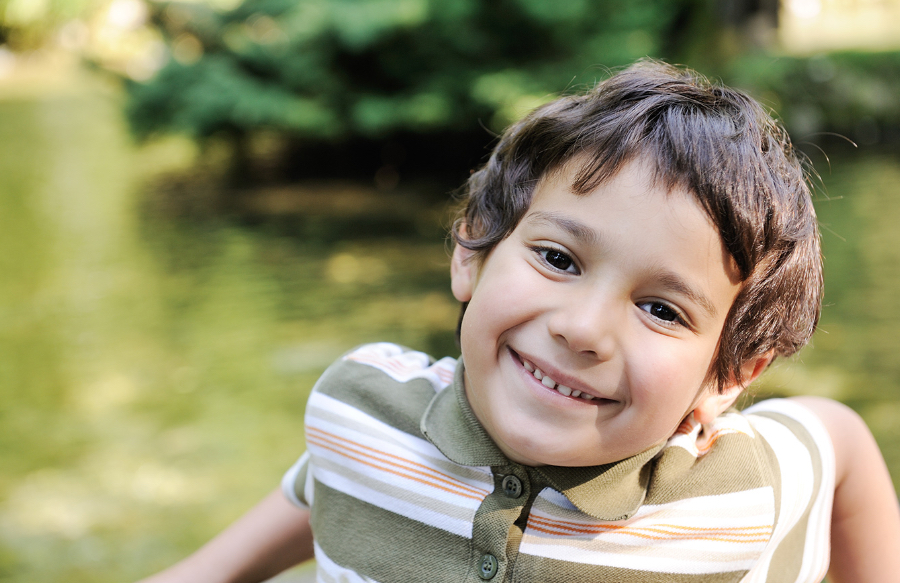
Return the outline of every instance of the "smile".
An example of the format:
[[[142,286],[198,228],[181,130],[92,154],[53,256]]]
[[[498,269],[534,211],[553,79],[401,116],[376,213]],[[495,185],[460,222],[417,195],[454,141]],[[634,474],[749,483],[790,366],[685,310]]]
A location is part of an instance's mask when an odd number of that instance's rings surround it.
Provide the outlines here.
[[[587,401],[595,400],[594,396],[583,392],[560,384],[544,373],[532,363],[525,359],[521,359],[523,366],[528,371],[547,388],[555,390],[564,396],[578,398]]]

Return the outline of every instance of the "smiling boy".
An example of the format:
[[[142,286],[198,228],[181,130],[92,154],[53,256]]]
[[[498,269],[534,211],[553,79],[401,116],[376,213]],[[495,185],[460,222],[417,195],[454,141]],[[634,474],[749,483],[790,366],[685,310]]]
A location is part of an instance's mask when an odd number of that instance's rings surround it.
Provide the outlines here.
[[[842,405],[822,399],[768,400],[741,414],[728,409],[776,356],[788,356],[806,344],[816,325],[821,297],[821,264],[815,216],[804,176],[785,135],[760,106],[739,92],[710,84],[688,71],[645,61],[619,73],[584,95],[563,98],[540,108],[505,132],[487,164],[468,181],[464,209],[455,226],[450,286],[465,308],[460,325],[461,360],[433,358],[390,344],[367,345],[350,352],[323,375],[311,395],[306,414],[307,452],[284,478],[284,494],[274,493],[207,546],[151,581],[257,581],[316,554],[319,581],[819,581],[828,567],[831,540],[833,582],[895,581],[900,570],[900,518],[896,496],[877,446],[860,418]]]
[[[480,265],[462,245],[457,247],[453,262],[452,288],[457,299],[468,304],[461,331],[466,395],[475,415],[507,457],[524,465],[593,466],[616,462],[666,442],[691,411],[711,422],[740,391],[737,383],[719,393],[704,383],[727,315],[740,286],[740,279],[709,217],[689,193],[652,184],[650,168],[639,158],[625,164],[614,176],[583,196],[572,192],[573,168],[582,169],[579,159],[539,180],[529,209],[513,232],[499,243]],[[768,359],[764,356],[747,364],[751,377]]]

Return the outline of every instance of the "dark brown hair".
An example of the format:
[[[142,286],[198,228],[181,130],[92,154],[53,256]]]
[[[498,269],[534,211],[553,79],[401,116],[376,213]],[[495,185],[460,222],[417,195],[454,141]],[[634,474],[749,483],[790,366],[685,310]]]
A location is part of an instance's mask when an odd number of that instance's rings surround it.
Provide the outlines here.
[[[742,286],[725,321],[716,356],[707,378],[721,389],[729,382],[742,382],[741,365],[772,351],[775,355],[789,356],[808,342],[818,322],[822,291],[822,275],[818,228],[805,171],[782,127],[755,100],[736,90],[714,84],[693,71],[645,59],[603,81],[585,94],[562,97],[537,109],[504,132],[486,164],[472,175],[463,189],[463,207],[451,230],[455,243],[475,252],[473,259],[479,261],[513,231],[529,207],[534,188],[540,178],[577,158],[583,165],[571,185],[575,193],[586,194],[614,175],[626,163],[639,157],[647,161],[658,184],[690,190],[713,222],[740,275]],[[465,238],[459,231],[465,224]]]

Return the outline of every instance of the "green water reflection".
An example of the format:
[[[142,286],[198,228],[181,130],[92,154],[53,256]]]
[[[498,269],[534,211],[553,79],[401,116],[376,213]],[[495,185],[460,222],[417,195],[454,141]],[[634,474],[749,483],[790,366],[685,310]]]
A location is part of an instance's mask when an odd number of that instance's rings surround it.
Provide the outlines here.
[[[781,394],[817,394],[838,399],[850,405],[863,415],[878,440],[890,468],[895,485],[900,483],[900,422],[900,306],[896,301],[900,288],[900,158],[894,151],[849,152],[828,162],[818,158],[817,167],[822,176],[824,187],[817,197],[816,206],[822,228],[823,251],[825,258],[825,305],[820,326],[812,345],[789,363],[778,363],[764,378],[759,391]]]
[[[439,353],[450,352],[457,308],[447,289],[447,261],[436,209],[398,195],[386,204],[355,187],[339,185],[259,198],[260,209],[294,204],[304,219],[251,226],[213,215],[173,218],[151,186],[174,154],[164,149],[137,150],[127,141],[114,96],[87,95],[0,104],[0,319],[0,424],[0,581],[32,582],[127,581],[170,563],[211,535],[275,485],[283,471],[303,449],[300,419],[308,388],[328,362],[352,345],[371,340],[391,340]],[[897,295],[900,278],[900,160],[883,154],[835,159],[825,178],[829,198],[819,201],[827,260],[827,309],[813,349],[772,369],[760,387],[760,393],[816,393],[840,398],[860,410],[875,431],[897,481],[900,476],[898,325]],[[385,236],[385,231],[406,233],[403,238]]]

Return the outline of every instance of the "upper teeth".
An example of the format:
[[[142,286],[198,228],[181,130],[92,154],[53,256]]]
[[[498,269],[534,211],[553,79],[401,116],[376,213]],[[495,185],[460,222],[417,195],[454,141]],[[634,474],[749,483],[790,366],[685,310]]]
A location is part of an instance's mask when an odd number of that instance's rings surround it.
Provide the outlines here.
[[[591,400],[595,398],[594,396],[577,390],[574,390],[566,386],[559,384],[539,369],[532,363],[523,359],[523,365],[528,371],[532,373],[534,377],[547,387],[553,389],[566,396],[579,397],[586,400]]]

